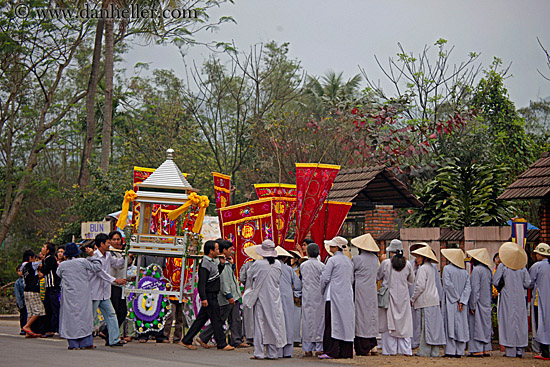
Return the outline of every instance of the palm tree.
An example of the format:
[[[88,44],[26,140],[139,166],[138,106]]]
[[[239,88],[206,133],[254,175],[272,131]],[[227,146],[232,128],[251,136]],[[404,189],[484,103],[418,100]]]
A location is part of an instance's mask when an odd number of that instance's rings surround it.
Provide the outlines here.
[[[345,82],[344,83],[343,72],[337,73],[333,71],[329,71],[319,79],[314,77],[308,76],[306,85],[305,94],[313,96],[315,99],[319,99],[330,106],[335,106],[343,102],[353,100],[358,97],[358,91],[362,78],[360,74],[356,74]]]

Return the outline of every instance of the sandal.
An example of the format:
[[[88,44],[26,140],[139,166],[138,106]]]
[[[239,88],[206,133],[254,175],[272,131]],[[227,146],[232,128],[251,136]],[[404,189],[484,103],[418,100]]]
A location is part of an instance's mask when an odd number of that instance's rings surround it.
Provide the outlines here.
[[[320,359],[334,359],[334,358],[326,354],[323,354],[317,357]]]
[[[264,358],[257,357],[255,356],[251,356],[250,359],[257,360],[263,360]]]

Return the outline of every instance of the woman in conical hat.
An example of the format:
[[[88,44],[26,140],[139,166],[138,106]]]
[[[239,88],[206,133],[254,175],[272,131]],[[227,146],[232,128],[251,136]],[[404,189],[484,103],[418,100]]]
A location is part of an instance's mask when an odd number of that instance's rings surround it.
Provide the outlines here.
[[[491,317],[492,305],[492,273],[490,269],[492,265],[491,259],[486,248],[481,248],[467,251],[467,254],[472,258],[471,262],[474,267],[470,276],[471,292],[468,304],[468,323],[470,334],[470,339],[468,344],[469,356],[475,357],[490,356],[492,333],[492,321]]]
[[[250,259],[245,262],[241,267],[239,271],[239,281],[244,285],[245,289],[249,286],[248,281],[248,276],[249,270],[256,260],[260,260],[264,258],[257,253],[257,249],[261,245],[252,245],[244,248],[244,252]],[[254,337],[254,317],[253,310],[243,305],[242,310],[242,314],[244,329],[244,333],[247,341],[251,342]]]
[[[528,288],[531,282],[529,274],[525,267],[527,263],[527,256],[523,248],[512,242],[506,242],[499,248],[499,256],[502,262],[498,267],[493,277],[493,283],[497,289],[500,288],[500,297],[498,311],[499,339],[499,343],[506,347],[506,357],[520,357],[524,355],[525,348],[528,344],[528,324],[526,304],[524,294],[524,290]]]
[[[537,295],[537,322],[535,339],[540,345],[541,355],[536,356],[537,359],[550,360],[550,310],[550,265],[549,261],[550,253],[550,246],[544,243],[539,243],[533,252],[535,253],[537,261],[530,269],[531,285],[534,289]]]
[[[334,255],[328,259],[327,263],[322,273],[321,282],[321,288],[322,292],[325,296],[325,325],[323,345],[324,354],[318,357],[323,359],[342,358],[353,358],[353,344],[355,333],[355,312],[354,307],[350,307],[353,303],[353,263],[343,252],[349,242],[344,238],[338,236],[329,241],[325,241],[325,244]]]
[[[411,309],[413,320],[413,335],[411,345],[413,349],[418,348],[420,344],[421,324],[421,309],[415,309],[411,304]],[[436,263],[432,262],[430,263],[435,270],[435,281],[437,290],[440,298],[440,302],[442,303],[444,297],[439,267]],[[428,243],[424,242],[417,242],[409,245],[409,253],[413,256],[412,252],[418,249],[426,246],[431,248]],[[419,266],[421,265],[420,262],[417,264],[417,258],[421,262],[421,257],[414,257],[409,261],[415,274],[415,278]],[[409,288],[409,294],[412,298],[414,291],[415,286],[414,282]]]
[[[421,326],[421,339],[418,354],[420,356],[435,357],[439,357],[439,346],[445,344],[445,337],[443,320],[441,311],[439,294],[436,284],[436,277],[437,271],[431,264],[431,262],[438,262],[436,255],[429,246],[423,246],[411,252],[416,258],[416,262],[418,266],[415,282],[415,288],[411,300],[414,308],[420,312]]]
[[[257,300],[253,306],[254,324],[254,352],[253,359],[262,359],[266,358],[277,359],[279,354],[279,349],[286,345],[286,333],[285,322],[281,300],[280,286],[280,282],[282,271],[280,262],[276,260],[277,253],[273,241],[267,239],[262,242],[261,246],[257,247],[256,252],[264,259],[256,260],[248,271],[247,278],[247,287],[251,287],[259,290]]]
[[[376,253],[380,250],[370,233],[368,233],[351,240],[352,245],[356,246],[359,250],[359,254],[352,258],[354,268],[355,286],[355,314],[356,318],[354,343],[356,355],[368,355],[377,344],[378,326],[377,290],[376,279],[378,267],[378,258]]]
[[[468,311],[467,306],[471,291],[469,276],[466,270],[464,261],[465,257],[464,252],[460,249],[442,249],[440,253],[451,262],[443,268],[443,288],[445,296],[444,309],[443,313],[444,317],[446,337],[445,355],[449,357],[463,356],[465,351],[466,343],[469,339],[468,316]]]
[[[385,355],[393,355],[397,354],[412,355],[411,340],[413,333],[412,316],[408,288],[414,281],[414,274],[411,265],[403,256],[403,246],[401,240],[393,239],[387,249],[387,253],[391,256],[381,262],[377,272],[377,280],[382,280],[382,286],[387,288],[389,293],[389,303],[387,309],[378,307],[379,332],[382,333],[382,353]]]
[[[286,336],[287,342],[284,347],[279,349],[279,357],[289,358],[292,357],[293,347],[296,331],[300,326],[299,319],[297,323],[295,316],[295,308],[294,297],[301,297],[302,284],[300,279],[294,271],[285,261],[292,256],[291,254],[280,246],[277,246],[276,249],[279,260],[281,264],[282,272],[280,280],[280,285],[281,301],[285,320]]]

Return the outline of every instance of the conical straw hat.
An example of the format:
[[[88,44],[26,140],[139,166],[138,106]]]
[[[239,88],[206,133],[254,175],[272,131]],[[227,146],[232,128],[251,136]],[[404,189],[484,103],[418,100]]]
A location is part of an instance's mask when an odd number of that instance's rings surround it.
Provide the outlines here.
[[[362,235],[351,240],[352,244],[360,249],[367,251],[376,252],[380,251],[380,250],[371,234],[367,233],[367,234]]]
[[[509,268],[515,270],[519,270],[527,265],[527,255],[523,248],[513,242],[507,242],[502,244],[499,250],[499,256],[503,264]]]
[[[277,257],[281,256],[292,257],[292,254],[291,254],[283,248],[281,246],[277,246],[275,249],[277,253]]]
[[[467,254],[481,263],[487,265],[490,269],[492,265],[492,262],[489,254],[487,249],[485,248],[478,248],[480,249],[475,249],[466,251]]]
[[[264,258],[258,254],[256,250],[261,245],[252,245],[254,246],[249,246],[245,248],[244,247],[244,252],[245,252],[247,256],[255,260],[259,260]]]
[[[419,242],[415,243],[414,242],[411,246],[410,244],[409,250],[411,253],[417,249],[421,247],[428,246],[429,246],[428,243],[424,242]]]
[[[301,259],[305,257],[301,255],[299,251],[295,250],[286,250],[291,254],[295,256],[293,257],[295,257],[299,259]]]
[[[438,262],[437,258],[435,254],[432,249],[428,246],[424,246],[410,253],[422,256],[423,256],[436,262]]]
[[[460,249],[452,248],[454,249],[441,249],[441,254],[447,258],[451,263],[460,268],[465,269],[465,261],[464,263],[465,256],[464,252]]]

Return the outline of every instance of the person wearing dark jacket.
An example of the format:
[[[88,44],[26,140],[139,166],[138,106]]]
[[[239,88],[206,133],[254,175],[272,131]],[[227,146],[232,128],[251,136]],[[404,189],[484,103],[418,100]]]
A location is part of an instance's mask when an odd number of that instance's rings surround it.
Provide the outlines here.
[[[226,351],[236,349],[226,343],[220,312],[218,300],[218,294],[220,290],[220,273],[223,269],[223,264],[216,263],[216,258],[220,255],[218,242],[212,241],[207,241],[204,246],[204,257],[199,267],[198,276],[198,291],[201,301],[201,308],[195,320],[180,344],[189,349],[194,350],[198,348],[193,345],[193,339],[202,328],[207,321],[210,320],[214,331],[214,336],[218,349]]]
[[[60,293],[60,286],[61,280],[56,273],[58,266],[56,255],[56,246],[48,242],[44,244],[41,253],[43,259],[42,261],[41,272],[44,276],[46,289],[44,302],[47,319],[47,328],[46,336],[52,336],[57,332],[59,327]]]

